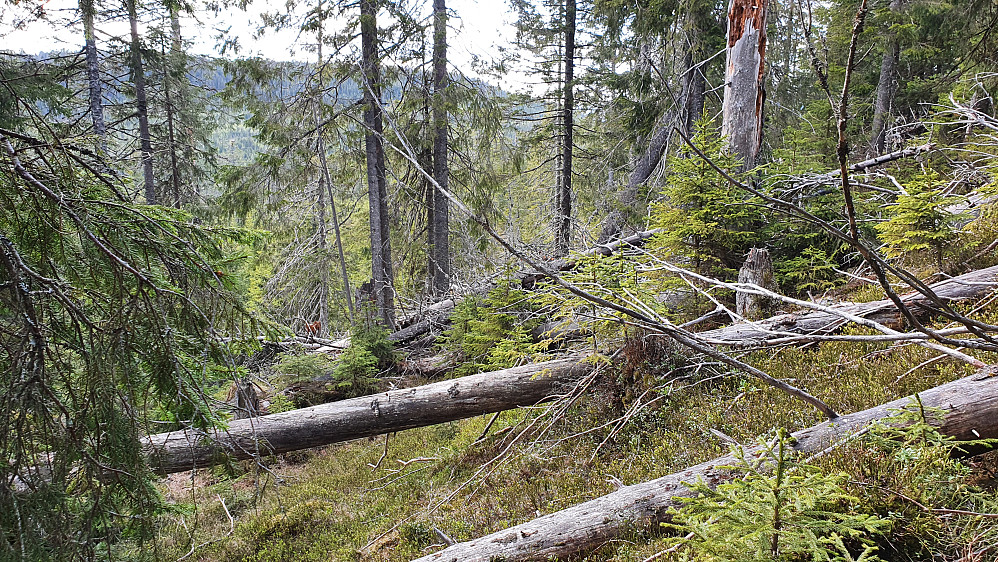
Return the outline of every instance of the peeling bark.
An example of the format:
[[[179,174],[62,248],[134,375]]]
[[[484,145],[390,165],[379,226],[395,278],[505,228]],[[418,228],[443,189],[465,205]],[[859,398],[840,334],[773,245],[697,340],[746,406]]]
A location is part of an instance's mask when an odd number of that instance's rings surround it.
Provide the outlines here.
[[[741,170],[753,168],[761,145],[764,96],[764,81],[768,0],[732,0],[729,8],[728,19],[728,37],[724,93],[722,113],[722,134],[727,140],[729,152],[741,160]]]

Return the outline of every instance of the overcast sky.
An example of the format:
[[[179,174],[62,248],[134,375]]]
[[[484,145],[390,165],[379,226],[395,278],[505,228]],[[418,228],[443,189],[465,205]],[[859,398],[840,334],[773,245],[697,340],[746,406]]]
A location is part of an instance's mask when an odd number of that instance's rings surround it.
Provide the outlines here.
[[[228,30],[229,34],[237,36],[241,47],[238,56],[260,56],[281,60],[310,60],[315,56],[301,47],[301,42],[314,41],[314,37],[298,37],[295,31],[268,32],[262,39],[254,39],[253,32],[260,24],[260,12],[283,10],[284,0],[255,0],[248,11],[230,10],[217,16],[198,14],[198,20],[188,17],[183,22],[184,37],[193,41],[192,53],[217,56],[216,37],[220,30]],[[61,50],[75,51],[82,47],[82,32],[77,28],[68,28],[66,22],[76,19],[77,0],[20,0],[15,6],[11,0],[0,0],[0,45],[3,50],[28,53]],[[476,58],[491,60],[501,45],[507,45],[512,35],[512,16],[505,0],[448,0],[448,7],[455,16],[450,19],[449,55],[452,66],[472,75],[471,63]],[[98,44],[122,38],[128,40],[128,21],[98,21]],[[504,87],[517,89],[523,85],[522,79],[511,76],[511,82]],[[431,9],[429,0],[425,0],[421,13],[428,17]],[[39,22],[34,15],[41,9],[46,17]],[[331,33],[338,26],[330,21],[328,28]]]

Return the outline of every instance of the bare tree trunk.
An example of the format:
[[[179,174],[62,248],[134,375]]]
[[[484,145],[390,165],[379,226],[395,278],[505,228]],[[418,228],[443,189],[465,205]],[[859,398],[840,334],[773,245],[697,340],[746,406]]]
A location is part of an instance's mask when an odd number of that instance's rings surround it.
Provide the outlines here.
[[[900,52],[900,43],[896,32],[891,31],[887,34],[882,61],[873,118],[870,143],[873,154],[882,154],[886,148],[886,124],[894,98],[897,86],[896,75]],[[902,0],[891,0],[890,7],[890,12],[893,17],[899,12],[902,6]]]
[[[97,136],[100,148],[103,153],[107,153],[107,136],[102,104],[102,86],[100,78],[99,61],[99,55],[96,45],[94,19],[94,0],[81,0],[79,6],[83,20],[85,40],[85,58],[87,66],[90,111],[95,135]]]
[[[211,466],[227,459],[245,459],[320,446],[359,438],[420,427],[531,405],[554,398],[565,391],[592,371],[592,365],[581,354],[556,360],[444,381],[414,388],[402,389],[246,420],[231,421],[226,430],[215,430],[207,434],[191,429],[147,436],[143,441],[152,468],[163,474]]]
[[[576,0],[565,0],[564,35],[564,74],[562,118],[562,135],[560,179],[557,183],[558,191],[556,195],[556,220],[555,257],[566,257],[571,247],[572,183],[574,131],[574,70],[576,23]]]
[[[448,138],[448,116],[446,104],[446,90],[448,82],[447,63],[447,30],[448,16],[445,0],[434,0],[433,5],[434,14],[433,57],[433,117],[434,129],[433,152],[433,177],[437,184],[445,190],[449,189]],[[450,289],[451,264],[449,245],[449,204],[442,191],[431,186],[433,194],[432,209],[432,221],[429,226],[433,231],[433,242],[430,249],[431,287],[434,295],[442,295]]]
[[[136,111],[139,121],[140,146],[144,188],[146,203],[152,205],[158,204],[153,171],[151,136],[148,118],[148,107],[145,84],[144,67],[142,59],[140,39],[138,32],[137,11],[136,0],[125,0],[129,19],[131,40],[130,44],[132,73],[136,98]]]
[[[361,17],[362,65],[364,77],[364,102],[365,146],[369,197],[372,258],[373,295],[378,314],[382,322],[391,330],[394,325],[394,279],[391,253],[390,232],[387,201],[387,186],[383,140],[383,129],[379,64],[377,58],[377,11],[376,0],[360,0]]]
[[[332,200],[332,194],[327,183],[329,177],[326,159],[324,141],[322,137],[323,130],[319,117],[319,107],[322,101],[323,39],[323,20],[320,15],[316,36],[317,40],[317,74],[315,88],[312,101],[312,109],[313,119],[316,125],[316,150],[318,154],[321,168],[318,183],[318,193],[316,214],[318,243],[320,256],[319,265],[319,318],[320,326],[316,335],[320,337],[326,337],[329,329],[329,312],[328,307],[331,263],[328,248],[326,220],[326,206],[325,197],[328,190]],[[318,12],[322,14],[322,2],[320,1],[317,7]]]
[[[337,210],[326,158],[324,142],[320,149],[320,160],[323,167],[323,173],[326,181],[326,185],[330,203],[331,216],[333,224],[335,242],[337,250],[343,285],[344,294],[348,307],[349,315],[352,323],[355,317],[355,310],[347,266],[343,249]]]
[[[771,257],[766,249],[752,248],[738,275],[738,282],[753,284],[778,293]],[[736,296],[736,312],[739,316],[751,320],[757,320],[770,314],[773,302],[769,297],[738,292]]]
[[[706,80],[703,65],[708,56],[705,45],[711,28],[720,25],[712,9],[703,5],[695,5],[689,11],[687,17],[687,48],[684,67],[686,74],[683,86],[684,98],[684,131],[688,136],[694,133],[695,123],[703,115],[706,93]]]
[[[680,509],[685,503],[681,500],[695,493],[685,483],[701,480],[713,487],[736,476],[727,467],[738,464],[735,455],[726,455],[651,481],[624,487],[607,495],[474,540],[454,545],[436,553],[419,558],[413,562],[438,562],[536,561],[558,559],[598,547],[626,532],[657,528],[659,523],[670,521],[669,509]],[[942,416],[930,416],[930,422],[944,434],[962,440],[998,438],[998,380],[994,367],[988,367],[974,375],[919,393],[918,398],[926,410],[940,409]],[[793,434],[795,452],[806,455],[815,454],[912,404],[912,398],[907,397],[863,411],[842,416]]]
[[[180,208],[182,203],[181,186],[181,177],[177,152],[175,128],[175,117],[176,109],[171,92],[171,85],[175,80],[179,84],[184,77],[181,31],[178,11],[175,4],[169,4],[171,27],[171,47],[169,56],[164,56],[164,75],[163,82],[168,135],[168,147],[171,165],[171,184],[175,207]]]
[[[761,144],[763,107],[765,95],[764,81],[768,0],[731,0],[728,17],[726,71],[722,115],[722,135],[727,138],[728,151],[741,161],[740,169],[745,170],[754,167]]]
[[[328,249],[328,238],[326,226],[326,194],[328,187],[326,182],[327,178],[325,171],[321,169],[318,184],[318,196],[316,214],[318,244],[320,256],[319,265],[319,318],[320,326],[316,335],[320,337],[327,337],[329,328],[329,312],[328,308],[330,277],[330,253]],[[322,142],[317,140],[317,152],[323,153],[324,148]],[[321,127],[316,134],[321,136]],[[324,154],[319,158],[324,160]]]

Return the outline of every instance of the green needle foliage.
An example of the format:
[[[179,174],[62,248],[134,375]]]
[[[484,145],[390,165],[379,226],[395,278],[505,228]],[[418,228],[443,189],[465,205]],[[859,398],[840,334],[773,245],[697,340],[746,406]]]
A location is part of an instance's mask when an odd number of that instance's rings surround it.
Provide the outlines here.
[[[378,387],[378,376],[395,368],[396,354],[386,329],[377,323],[372,323],[355,326],[351,333],[351,343],[339,360],[333,372],[337,387],[343,389],[347,397],[360,396],[376,391]]]
[[[868,543],[868,536],[888,531],[891,522],[872,515],[856,513],[858,498],[848,495],[841,487],[848,478],[844,473],[828,474],[815,467],[796,462],[789,435],[782,431],[771,441],[760,440],[758,456],[748,456],[743,449],[736,449],[738,464],[728,468],[744,476],[712,489],[701,481],[692,486],[699,496],[690,499],[674,517],[680,532],[692,536],[685,540],[694,552],[692,559],[730,562],[739,561],[811,560],[816,561],[873,561],[878,559],[873,553],[876,548]]]
[[[945,184],[941,181],[937,173],[929,171],[916,177],[909,183],[907,194],[899,195],[895,204],[889,210],[889,219],[876,226],[885,245],[885,253],[892,257],[914,257],[920,255],[931,255],[938,266],[942,267],[944,252],[956,244],[958,237],[956,236],[957,226],[964,217],[950,212],[946,208],[957,202],[956,198],[947,196],[941,191]]]
[[[761,239],[760,231],[764,223],[760,206],[752,204],[746,194],[735,187],[706,161],[694,155],[670,157],[668,184],[662,189],[666,202],[653,205],[651,226],[664,229],[654,246],[666,251],[666,258],[675,256],[699,273],[729,278],[736,274],[748,250]],[[723,139],[715,131],[712,121],[705,115],[698,120],[692,142],[722,169],[735,169],[736,160],[724,151]]]
[[[444,350],[456,354],[461,362],[455,370],[455,376],[462,376],[512,367],[525,359],[542,352],[547,348],[547,342],[534,343],[530,331],[539,324],[539,318],[530,314],[534,308],[527,293],[521,290],[511,289],[508,285],[491,289],[484,299],[470,297],[459,303],[451,317],[452,327],[444,333],[442,346]]]
[[[205,228],[182,210],[133,205],[120,193],[118,180],[93,172],[105,166],[68,142],[49,139],[0,135],[0,426],[0,560],[28,560],[113,558],[112,548],[123,537],[143,541],[154,533],[151,518],[162,506],[140,446],[140,436],[181,426],[203,428],[218,423],[204,389],[232,371],[223,337],[256,336],[260,327],[245,313],[223,278],[228,261],[222,245],[241,236],[238,231]]]

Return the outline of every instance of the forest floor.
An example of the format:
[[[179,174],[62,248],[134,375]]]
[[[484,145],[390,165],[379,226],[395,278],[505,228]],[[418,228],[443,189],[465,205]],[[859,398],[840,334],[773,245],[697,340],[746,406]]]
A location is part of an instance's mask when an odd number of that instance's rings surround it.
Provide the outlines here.
[[[822,421],[819,414],[786,395],[747,376],[729,373],[710,364],[688,364],[683,352],[666,342],[633,338],[623,342],[623,352],[602,367],[591,391],[560,415],[558,403],[502,412],[486,432],[491,415],[265,459],[173,475],[162,481],[162,492],[174,510],[163,516],[155,548],[168,559],[241,561],[314,560],[404,561],[437,551],[449,542],[472,539],[611,492],[619,486],[650,480],[726,453],[730,449],[716,431],[745,444],[778,428],[797,430]],[[747,353],[742,359],[823,399],[838,412],[856,412],[970,374],[971,367],[945,360],[918,367],[936,355],[923,347],[901,344],[828,342],[820,344]],[[591,560],[643,561],[664,549],[669,534],[635,530],[578,559]],[[882,558],[889,559],[895,547],[928,554],[932,544],[909,545],[915,527],[899,521],[891,535],[878,541]],[[830,469],[854,472],[860,464],[877,462],[843,449],[821,462]],[[977,460],[968,478],[986,487],[994,485],[994,454],[987,460]],[[998,305],[990,301],[976,316],[986,322],[998,321]],[[871,491],[859,488],[848,491],[867,499]],[[977,356],[992,364],[998,356]]]

